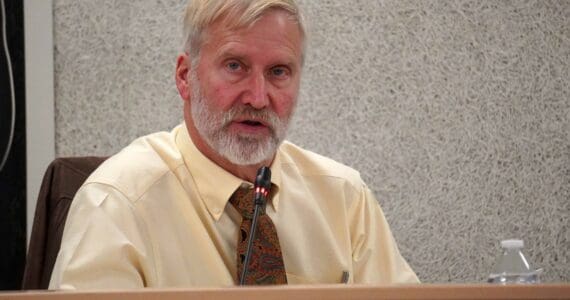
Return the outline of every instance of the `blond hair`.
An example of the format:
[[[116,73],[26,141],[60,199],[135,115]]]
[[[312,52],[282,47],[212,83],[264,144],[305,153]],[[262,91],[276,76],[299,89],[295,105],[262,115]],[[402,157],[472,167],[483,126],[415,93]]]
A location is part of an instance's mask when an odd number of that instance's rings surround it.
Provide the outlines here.
[[[186,10],[184,21],[184,26],[185,42],[184,49],[192,58],[192,64],[197,63],[200,55],[200,50],[206,38],[206,32],[209,26],[223,17],[227,27],[233,29],[251,26],[269,10],[274,9],[280,9],[289,13],[294,21],[298,23],[303,39],[302,54],[304,57],[304,45],[305,31],[303,19],[299,6],[295,0],[189,0]]]

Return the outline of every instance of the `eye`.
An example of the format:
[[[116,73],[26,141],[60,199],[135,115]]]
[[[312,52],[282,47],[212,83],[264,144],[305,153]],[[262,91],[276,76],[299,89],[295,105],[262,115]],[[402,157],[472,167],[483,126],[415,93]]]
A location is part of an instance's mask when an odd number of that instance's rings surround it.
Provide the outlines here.
[[[283,66],[278,66],[270,69],[270,74],[272,77],[279,78],[284,78],[289,75],[290,72],[289,72],[288,68],[287,68]]]
[[[229,71],[233,72],[240,71],[242,68],[242,64],[238,61],[233,60],[226,63],[226,67]]]

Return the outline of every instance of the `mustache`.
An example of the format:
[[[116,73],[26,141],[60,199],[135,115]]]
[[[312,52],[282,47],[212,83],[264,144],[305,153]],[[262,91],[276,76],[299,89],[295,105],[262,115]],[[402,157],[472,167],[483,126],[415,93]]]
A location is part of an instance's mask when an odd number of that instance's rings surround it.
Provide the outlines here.
[[[230,123],[237,118],[241,118],[254,120],[262,122],[266,124],[273,130],[281,121],[275,112],[269,109],[265,108],[261,109],[257,109],[251,106],[247,105],[235,105],[223,115],[222,126],[226,126]]]

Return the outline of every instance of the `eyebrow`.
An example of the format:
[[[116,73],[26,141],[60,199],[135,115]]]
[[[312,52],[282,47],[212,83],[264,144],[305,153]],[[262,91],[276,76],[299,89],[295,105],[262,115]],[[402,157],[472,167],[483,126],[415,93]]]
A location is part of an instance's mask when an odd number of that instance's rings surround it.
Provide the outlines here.
[[[216,51],[215,56],[220,60],[224,60],[229,58],[233,58],[244,61],[248,61],[249,59],[247,54],[245,54],[245,51],[240,50],[235,47],[225,45],[220,47]],[[296,59],[295,55],[290,54],[281,52],[278,52],[278,55],[282,54],[275,64],[276,65],[296,66]],[[301,61],[299,61],[297,65],[301,66]]]
[[[227,50],[229,51],[219,51],[216,53],[216,57],[219,59],[224,60],[230,58],[234,58],[240,60],[246,60],[246,55],[242,54],[237,51]]]

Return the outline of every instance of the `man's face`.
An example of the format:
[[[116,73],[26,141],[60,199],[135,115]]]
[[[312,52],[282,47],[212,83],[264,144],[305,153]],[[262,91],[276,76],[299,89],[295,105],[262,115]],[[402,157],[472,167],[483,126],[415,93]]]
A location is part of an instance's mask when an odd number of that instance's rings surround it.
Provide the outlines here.
[[[206,33],[205,42],[201,49],[200,61],[197,66],[192,66],[189,79],[192,91],[190,106],[193,123],[202,140],[218,154],[237,165],[253,165],[272,158],[277,148],[285,137],[288,125],[296,104],[301,72],[302,37],[298,26],[285,11],[274,10],[268,12],[250,27],[233,30],[228,30],[219,22],[212,25]]]

